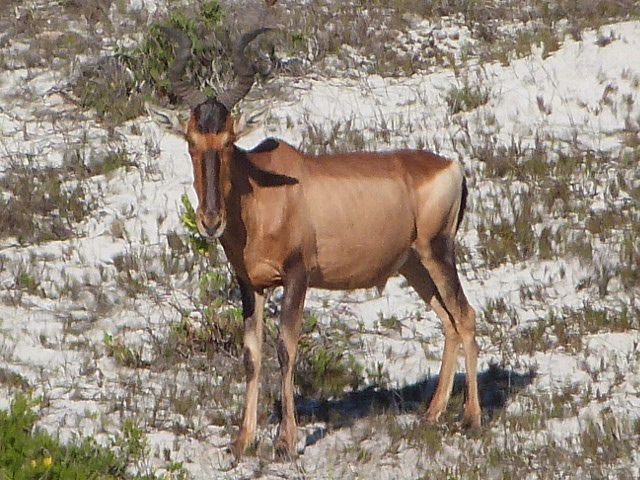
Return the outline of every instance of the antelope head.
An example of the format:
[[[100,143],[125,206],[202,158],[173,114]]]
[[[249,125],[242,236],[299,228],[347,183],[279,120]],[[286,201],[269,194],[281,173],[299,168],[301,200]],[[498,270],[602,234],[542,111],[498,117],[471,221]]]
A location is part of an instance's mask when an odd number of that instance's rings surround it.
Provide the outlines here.
[[[193,166],[194,186],[198,200],[196,212],[196,224],[201,234],[213,238],[221,236],[226,226],[226,212],[224,206],[224,199],[229,187],[227,174],[237,136],[236,122],[231,114],[233,107],[248,94],[253,84],[256,73],[256,66],[244,56],[247,45],[269,28],[261,28],[242,35],[234,45],[232,52],[232,65],[236,76],[235,83],[227,90],[214,97],[208,97],[203,93],[189,85],[183,78],[187,63],[191,57],[191,41],[185,33],[168,27],[160,27],[177,45],[175,58],[168,75],[174,94],[184,101],[190,107],[190,116],[184,132]]]

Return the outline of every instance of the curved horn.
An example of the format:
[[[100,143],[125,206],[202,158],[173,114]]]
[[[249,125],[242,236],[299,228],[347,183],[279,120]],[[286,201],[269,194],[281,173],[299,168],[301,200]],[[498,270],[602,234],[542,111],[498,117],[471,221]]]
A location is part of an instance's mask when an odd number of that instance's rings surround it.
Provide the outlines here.
[[[183,77],[186,69],[186,66],[192,55],[191,51],[192,43],[189,37],[182,31],[166,26],[157,27],[168,36],[167,37],[177,42],[178,45],[174,61],[169,69],[168,76],[173,93],[184,101],[191,109],[207,100],[207,96],[184,81]]]
[[[241,99],[245,97],[252,87],[257,70],[254,63],[244,55],[244,51],[249,44],[259,35],[272,29],[270,28],[261,28],[250,32],[243,34],[233,47],[232,54],[232,63],[234,72],[236,75],[236,80],[235,85],[228,90],[218,95],[217,100],[221,103],[230,111]]]

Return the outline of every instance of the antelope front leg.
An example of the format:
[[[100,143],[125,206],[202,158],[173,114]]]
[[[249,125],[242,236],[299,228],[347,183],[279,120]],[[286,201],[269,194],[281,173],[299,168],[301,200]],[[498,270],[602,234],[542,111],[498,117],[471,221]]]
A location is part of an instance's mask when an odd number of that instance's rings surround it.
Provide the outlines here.
[[[259,378],[261,366],[261,354],[263,338],[263,325],[264,295],[253,291],[248,285],[240,281],[245,329],[244,336],[244,363],[246,375],[246,390],[242,424],[238,435],[231,447],[233,454],[238,458],[243,454],[249,444],[255,440],[257,425],[257,406],[259,387]]]
[[[284,280],[284,296],[282,305],[281,322],[279,336],[277,343],[277,354],[282,376],[281,390],[282,418],[280,425],[278,438],[275,443],[276,454],[282,458],[289,458],[295,454],[296,432],[295,408],[293,394],[293,377],[297,348],[301,327],[302,312],[307,285],[306,274],[289,274]]]

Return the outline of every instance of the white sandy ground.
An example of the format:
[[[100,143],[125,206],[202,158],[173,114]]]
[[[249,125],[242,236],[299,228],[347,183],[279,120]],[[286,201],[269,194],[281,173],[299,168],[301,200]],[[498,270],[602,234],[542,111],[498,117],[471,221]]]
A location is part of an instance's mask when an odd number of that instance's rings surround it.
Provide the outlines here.
[[[123,368],[106,355],[103,340],[105,332],[122,337],[128,346],[149,343],[149,331],[162,332],[181,317],[172,304],[186,304],[195,281],[186,273],[176,276],[171,287],[158,286],[157,298],[127,298],[116,288],[114,258],[128,252],[165,252],[167,233],[180,230],[180,196],[185,192],[193,198],[190,164],[183,139],[166,133],[146,117],[116,129],[115,141],[89,116],[82,122],[64,114],[76,109],[50,90],[66,80],[56,71],[18,70],[0,72],[0,168],[5,169],[12,159],[29,157],[43,165],[60,165],[65,152],[82,144],[89,155],[104,151],[114,144],[123,145],[141,165],[138,169],[121,170],[92,183],[100,205],[91,218],[77,227],[82,234],[70,241],[23,247],[8,239],[0,248],[5,263],[0,275],[0,290],[12,291],[16,271],[28,264],[38,271],[48,298],[25,295],[19,306],[0,305],[0,367],[22,375],[34,388],[34,395],[46,395],[50,402],[42,410],[39,425],[69,440],[76,435],[95,435],[104,442],[118,429],[131,401],[142,412],[167,381],[161,374]],[[458,118],[467,118],[471,143],[491,134],[498,144],[510,145],[513,137],[533,145],[537,133],[543,132],[596,149],[621,150],[621,133],[640,118],[637,81],[640,77],[640,22],[607,25],[601,32],[613,32],[615,40],[603,48],[596,44],[597,32],[587,31],[580,42],[567,37],[560,49],[543,59],[540,53],[504,66],[498,64],[472,65],[468,78],[479,78],[491,91],[489,103]],[[378,148],[411,147],[422,141],[446,155],[457,157],[452,141],[467,135],[449,114],[443,97],[452,86],[463,84],[449,69],[395,80],[372,76],[346,80],[329,78],[303,79],[285,86],[288,100],[271,100],[269,122],[239,143],[248,148],[270,134],[296,145],[302,141],[303,126],[310,122],[328,127],[334,122],[351,120],[369,138],[386,123],[392,132],[391,142]],[[253,456],[231,470],[223,450],[230,440],[223,428],[207,425],[205,415],[186,420],[167,410],[165,426],[144,428],[153,454],[169,449],[173,460],[182,461],[194,479],[225,478],[413,478],[435,459],[423,458],[418,450],[407,445],[394,455],[384,454],[387,438],[374,434],[363,442],[375,457],[364,465],[335,464],[342,451],[360,437],[357,429],[366,427],[368,420],[356,421],[353,427],[333,430],[307,448],[295,462],[263,465]],[[398,278],[392,278],[383,293],[364,291],[349,293],[309,292],[307,308],[317,310],[323,323],[340,314],[365,328],[364,347],[356,354],[368,367],[384,361],[393,387],[412,384],[437,371],[442,340],[438,320]],[[503,299],[516,312],[521,325],[545,318],[549,309],[578,308],[588,300],[614,309],[638,296],[618,288],[605,300],[593,298],[591,289],[576,290],[576,285],[593,268],[571,258],[504,265],[492,270],[473,259],[478,237],[474,227],[474,207],[500,186],[478,174],[482,164],[470,158],[461,158],[472,179],[469,218],[459,234],[471,257],[462,267],[463,284],[471,303],[480,311],[489,300]],[[594,401],[572,418],[554,420],[535,441],[547,441],[549,433],[564,442],[580,432],[581,421],[608,409],[634,418],[640,415],[640,332],[590,335],[579,355],[556,350],[508,360],[514,370],[525,371],[530,366],[537,367],[537,376],[527,390],[527,398],[548,396],[570,384],[593,392]],[[503,351],[481,335],[480,372],[493,361],[505,361]],[[107,318],[94,314],[97,302],[92,286],[97,287],[120,306]],[[400,318],[404,327],[396,334],[376,335],[380,315]],[[518,291],[522,285],[543,286],[544,302],[522,302]],[[464,453],[449,445],[438,454],[437,461],[453,465]],[[187,390],[195,373],[177,372],[168,380]],[[605,190],[596,185],[593,198],[593,209],[606,206]],[[75,302],[60,293],[64,284],[75,284],[79,292]],[[172,424],[188,424],[198,435],[175,435]],[[640,457],[630,458],[623,467],[640,477]],[[123,377],[139,384],[136,395],[123,394]],[[0,408],[6,408],[12,396],[7,387],[0,385]],[[323,430],[323,423],[301,425],[300,434]],[[514,399],[505,407],[515,412],[526,410],[527,404]],[[213,384],[223,375],[214,364],[206,375]],[[618,257],[603,245],[593,258]],[[274,437],[276,427],[262,424],[261,437]],[[126,234],[117,239],[111,231],[117,221]],[[416,414],[400,414],[409,425],[416,420]],[[542,98],[550,113],[540,111],[537,96]],[[629,94],[637,101],[628,108],[624,96]],[[151,457],[150,464],[161,465],[160,458]],[[411,319],[421,311],[421,321]]]

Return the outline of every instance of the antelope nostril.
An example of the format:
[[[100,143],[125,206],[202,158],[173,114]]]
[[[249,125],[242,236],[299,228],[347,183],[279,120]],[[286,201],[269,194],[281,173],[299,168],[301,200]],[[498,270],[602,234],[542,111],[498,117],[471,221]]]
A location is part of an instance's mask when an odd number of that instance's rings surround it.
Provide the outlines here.
[[[217,238],[221,236],[225,228],[226,224],[224,216],[213,214],[209,214],[199,209],[196,213],[196,225],[201,235],[213,238]]]
[[[201,218],[199,224],[201,232],[201,233],[211,237],[216,230],[217,226],[217,222],[213,223],[209,223],[203,218]]]
[[[225,222],[220,219],[212,222],[208,222],[204,219],[200,219],[199,226],[200,233],[211,238],[217,238],[221,236],[224,230],[225,226]]]
[[[212,237],[216,237],[216,234],[220,225],[217,223],[212,227],[206,224],[203,224],[203,225],[208,236],[214,238]]]

